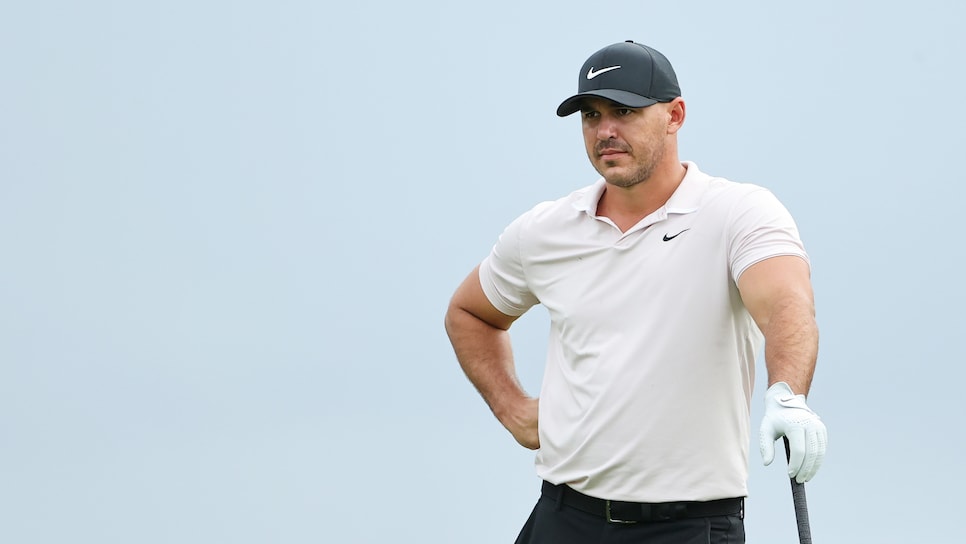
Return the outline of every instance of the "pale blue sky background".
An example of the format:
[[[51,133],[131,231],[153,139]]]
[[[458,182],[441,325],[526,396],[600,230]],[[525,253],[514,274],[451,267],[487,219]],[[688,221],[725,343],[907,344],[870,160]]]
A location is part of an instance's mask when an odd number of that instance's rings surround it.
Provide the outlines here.
[[[458,368],[441,325],[448,297],[509,221],[540,200],[555,198],[596,179],[583,153],[577,118],[558,119],[553,110],[576,86],[577,71],[587,56],[607,44],[632,38],[662,50],[676,67],[689,110],[680,152],[709,173],[768,186],[794,214],[811,255],[823,345],[810,403],[829,425],[831,442],[825,467],[807,487],[814,540],[823,543],[966,542],[961,515],[966,307],[962,149],[966,110],[964,4],[953,1],[883,2],[450,2],[54,1],[4,2],[0,15],[0,543],[510,543],[539,495],[531,453],[518,447],[494,420]],[[781,464],[764,469],[753,447],[747,525],[750,543],[796,542],[791,497]],[[522,381],[533,391],[539,385],[547,323],[539,307],[513,329]],[[752,418],[757,429],[763,387],[757,388]]]

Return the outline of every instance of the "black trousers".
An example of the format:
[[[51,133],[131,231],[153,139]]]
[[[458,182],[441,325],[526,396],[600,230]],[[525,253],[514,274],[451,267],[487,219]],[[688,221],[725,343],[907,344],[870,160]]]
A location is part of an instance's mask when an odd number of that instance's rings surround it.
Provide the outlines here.
[[[555,497],[543,493],[516,540],[516,544],[743,544],[745,540],[742,514],[631,523],[616,523],[603,517],[588,513],[558,502]]]

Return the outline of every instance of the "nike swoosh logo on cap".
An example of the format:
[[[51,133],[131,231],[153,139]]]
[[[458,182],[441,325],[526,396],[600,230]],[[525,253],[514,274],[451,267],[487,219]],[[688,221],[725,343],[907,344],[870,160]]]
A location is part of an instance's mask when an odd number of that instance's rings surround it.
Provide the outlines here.
[[[613,70],[621,68],[620,64],[615,66],[613,66],[594,71],[594,67],[591,67],[586,76],[588,80],[590,80],[603,73]]]

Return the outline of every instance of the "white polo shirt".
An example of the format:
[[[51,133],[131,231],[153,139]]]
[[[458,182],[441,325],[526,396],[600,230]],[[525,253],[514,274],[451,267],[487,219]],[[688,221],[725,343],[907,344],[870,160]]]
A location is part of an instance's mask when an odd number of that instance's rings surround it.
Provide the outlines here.
[[[623,234],[609,219],[596,216],[596,205],[606,186],[602,179],[559,200],[541,203],[510,224],[480,267],[481,286],[491,303],[504,314],[520,315],[537,303],[549,311],[551,326],[546,365],[540,397],[537,475],[554,484],[565,483],[588,495],[615,500],[653,502],[714,499],[747,495],[749,420],[755,361],[764,339],[740,299],[736,280],[749,265],[777,255],[807,256],[792,217],[770,191],[754,185],[737,183],[703,174],[694,163],[686,162],[687,175],[666,204]]]

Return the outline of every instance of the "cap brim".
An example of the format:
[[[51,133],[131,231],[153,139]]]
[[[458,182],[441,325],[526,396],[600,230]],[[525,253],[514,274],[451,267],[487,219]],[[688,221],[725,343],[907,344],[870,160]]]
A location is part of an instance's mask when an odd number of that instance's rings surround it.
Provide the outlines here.
[[[580,109],[580,105],[583,99],[589,97],[598,97],[607,99],[628,107],[635,108],[647,107],[658,102],[657,100],[625,91],[612,89],[601,89],[580,93],[570,97],[563,101],[558,107],[556,112],[558,116],[563,117],[569,116]]]

